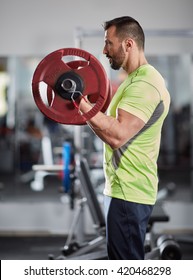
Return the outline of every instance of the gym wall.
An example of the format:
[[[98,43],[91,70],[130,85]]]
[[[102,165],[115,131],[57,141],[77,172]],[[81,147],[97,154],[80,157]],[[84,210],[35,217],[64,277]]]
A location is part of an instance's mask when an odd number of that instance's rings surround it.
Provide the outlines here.
[[[24,56],[33,55],[44,55],[52,51],[62,47],[73,47],[75,43],[75,30],[79,27],[91,30],[102,30],[102,25],[103,21],[122,15],[130,15],[139,20],[145,30],[152,30],[156,31],[156,36],[151,37],[151,40],[147,40],[146,52],[151,54],[168,53],[166,54],[185,52],[192,52],[193,48],[193,38],[181,38],[186,34],[178,36],[168,36],[157,38],[157,31],[166,30],[182,31],[185,29],[193,29],[193,19],[192,15],[193,7],[193,1],[189,0],[166,0],[158,1],[150,0],[142,1],[138,0],[134,1],[123,0],[119,1],[115,0],[93,0],[75,1],[72,6],[72,1],[62,0],[51,1],[43,0],[36,1],[22,0],[13,1],[11,0],[1,0],[0,17],[0,36],[1,40],[0,51],[0,56],[5,56],[20,55]],[[97,41],[93,46],[93,52],[99,52],[102,47],[102,41]]]

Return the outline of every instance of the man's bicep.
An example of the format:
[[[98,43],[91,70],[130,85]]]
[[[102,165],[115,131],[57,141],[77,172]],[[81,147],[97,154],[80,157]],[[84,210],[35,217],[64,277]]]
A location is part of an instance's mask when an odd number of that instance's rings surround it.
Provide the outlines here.
[[[117,118],[120,124],[120,129],[122,129],[128,137],[129,138],[131,138],[136,134],[144,127],[145,123],[142,119],[122,109],[118,109],[118,114]]]

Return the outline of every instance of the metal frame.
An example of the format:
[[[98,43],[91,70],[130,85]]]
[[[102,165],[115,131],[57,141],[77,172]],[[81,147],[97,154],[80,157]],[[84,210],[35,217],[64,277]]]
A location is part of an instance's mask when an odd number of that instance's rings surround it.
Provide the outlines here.
[[[144,30],[145,36],[148,37],[176,37],[189,38],[193,38],[193,29],[166,29],[146,29],[148,30]],[[93,37],[100,37],[104,36],[104,32],[96,29],[86,29],[79,27],[78,26],[75,30],[74,35],[75,47],[77,47],[81,48],[82,42],[82,41],[84,38]]]

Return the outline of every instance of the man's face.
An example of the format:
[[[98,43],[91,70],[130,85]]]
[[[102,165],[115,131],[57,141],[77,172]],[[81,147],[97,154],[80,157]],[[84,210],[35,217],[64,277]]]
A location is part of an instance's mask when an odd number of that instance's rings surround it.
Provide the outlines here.
[[[112,69],[116,70],[120,69],[125,59],[125,53],[122,44],[117,37],[115,32],[116,28],[113,26],[106,31],[105,32],[105,45],[103,50],[103,54],[105,54],[108,59]]]

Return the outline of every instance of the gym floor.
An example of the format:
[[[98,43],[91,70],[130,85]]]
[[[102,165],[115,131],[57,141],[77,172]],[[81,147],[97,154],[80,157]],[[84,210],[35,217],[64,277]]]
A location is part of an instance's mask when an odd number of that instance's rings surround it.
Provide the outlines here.
[[[50,254],[57,256],[61,254],[61,248],[65,245],[66,236],[58,235],[37,235],[33,234],[23,235],[8,233],[0,233],[0,259],[9,260],[43,260],[48,259]],[[49,201],[58,199],[61,195],[59,191],[60,182],[59,179],[49,177],[46,182],[46,192],[33,192],[27,184],[20,183],[15,180],[13,185],[13,177],[5,175],[0,175],[1,188],[0,193],[0,201],[20,201],[28,199],[33,200]],[[172,182],[176,185],[175,192],[166,199],[169,201],[191,202],[192,194],[187,174],[183,173],[179,174],[180,173],[170,174],[170,181],[166,177],[161,175],[161,184],[163,185],[167,182]],[[182,259],[189,260],[193,260],[193,232],[183,233],[176,233],[175,237],[181,247],[182,253]]]

